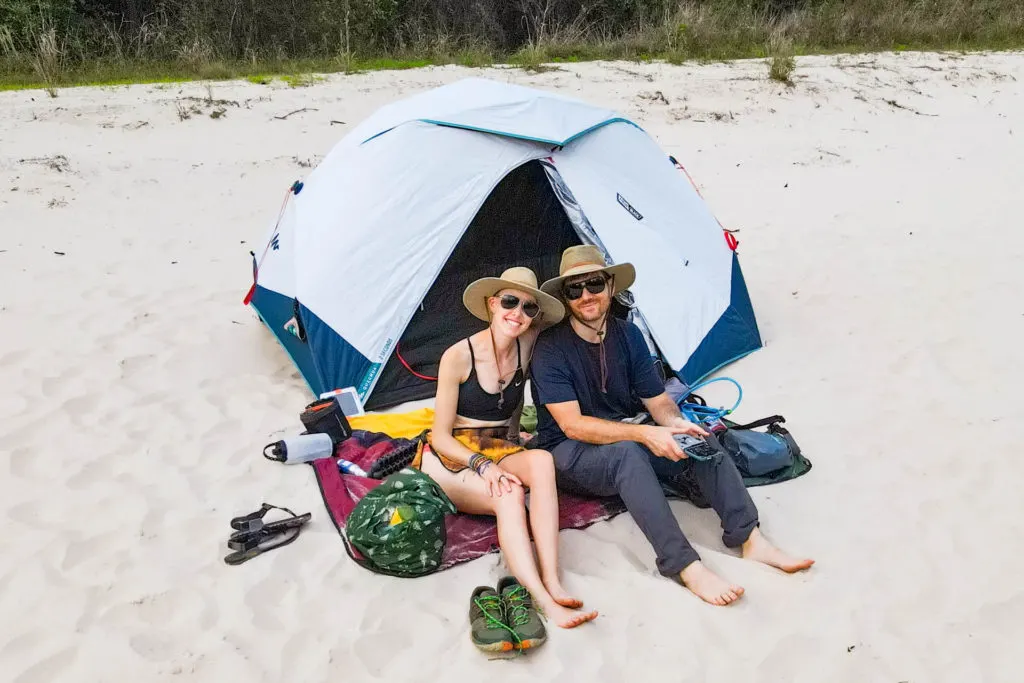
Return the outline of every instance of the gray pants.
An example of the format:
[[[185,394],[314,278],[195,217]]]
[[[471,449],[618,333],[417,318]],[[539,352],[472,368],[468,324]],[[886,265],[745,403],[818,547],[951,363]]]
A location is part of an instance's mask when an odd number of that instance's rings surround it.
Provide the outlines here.
[[[552,449],[558,486],[570,493],[601,496],[618,495],[656,552],[658,571],[667,577],[676,575],[700,557],[687,540],[673,514],[658,479],[669,479],[684,474],[692,474],[701,493],[720,516],[723,532],[723,541],[727,547],[740,547],[758,524],[757,511],[731,458],[725,456],[719,463],[686,459],[676,462],[654,456],[648,449],[638,443],[626,441],[605,445],[596,445],[567,440]]]

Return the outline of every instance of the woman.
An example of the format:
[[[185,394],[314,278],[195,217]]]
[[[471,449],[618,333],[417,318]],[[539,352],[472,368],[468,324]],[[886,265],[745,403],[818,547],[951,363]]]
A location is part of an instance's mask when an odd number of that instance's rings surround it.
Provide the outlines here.
[[[530,355],[541,328],[558,322],[565,314],[561,302],[537,289],[536,275],[529,268],[517,267],[506,270],[499,278],[484,278],[469,285],[462,296],[465,306],[475,316],[489,323],[489,327],[447,348],[440,361],[433,426],[419,468],[437,482],[461,512],[496,516],[499,542],[512,573],[549,619],[563,628],[571,628],[597,617],[597,612],[576,611],[583,603],[569,596],[560,583],[557,570],[558,506],[552,455],[546,451],[525,449],[519,445],[519,421]],[[530,490],[529,522],[537,548],[539,571],[533,557],[524,500],[524,487]]]

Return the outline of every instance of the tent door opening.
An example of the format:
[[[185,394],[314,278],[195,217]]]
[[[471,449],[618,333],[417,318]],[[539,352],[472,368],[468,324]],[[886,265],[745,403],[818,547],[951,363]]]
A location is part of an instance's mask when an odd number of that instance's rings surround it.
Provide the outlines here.
[[[582,242],[555,192],[540,162],[530,161],[509,173],[495,188],[481,207],[421,303],[386,364],[366,404],[367,410],[382,410],[405,402],[433,397],[437,388],[433,381],[422,379],[405,367],[403,359],[416,374],[436,378],[440,357],[446,348],[485,327],[485,323],[472,316],[462,304],[462,294],[467,285],[481,277],[496,276],[511,266],[527,266],[535,272],[540,283],[557,275],[562,250]],[[392,266],[401,269],[401,262]]]

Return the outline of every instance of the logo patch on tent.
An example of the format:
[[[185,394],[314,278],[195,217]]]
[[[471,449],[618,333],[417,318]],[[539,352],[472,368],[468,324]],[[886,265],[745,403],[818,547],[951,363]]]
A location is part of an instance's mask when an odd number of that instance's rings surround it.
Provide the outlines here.
[[[280,245],[279,242],[279,233],[275,233],[271,240],[271,244],[272,250],[279,250]]]
[[[643,217],[622,195],[617,193],[616,197],[619,204],[629,212],[635,219],[639,221],[643,219]]]

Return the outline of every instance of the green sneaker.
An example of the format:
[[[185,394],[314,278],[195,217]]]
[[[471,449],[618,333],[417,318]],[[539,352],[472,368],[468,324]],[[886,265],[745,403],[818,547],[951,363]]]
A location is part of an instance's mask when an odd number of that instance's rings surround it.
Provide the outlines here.
[[[480,586],[475,589],[472,595],[469,612],[472,641],[479,649],[490,652],[506,652],[514,649],[515,634],[505,621],[505,611],[503,601],[494,588],[487,586]]]
[[[532,595],[512,576],[501,578],[497,587],[504,605],[508,625],[514,629],[518,637],[516,644],[517,649],[529,649],[538,647],[546,641],[546,629],[533,603]]]

